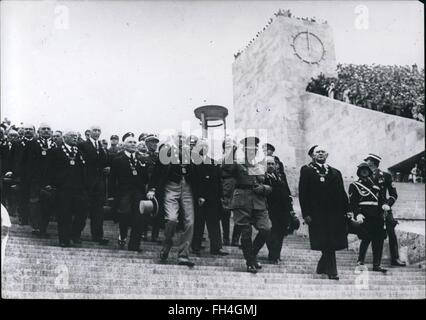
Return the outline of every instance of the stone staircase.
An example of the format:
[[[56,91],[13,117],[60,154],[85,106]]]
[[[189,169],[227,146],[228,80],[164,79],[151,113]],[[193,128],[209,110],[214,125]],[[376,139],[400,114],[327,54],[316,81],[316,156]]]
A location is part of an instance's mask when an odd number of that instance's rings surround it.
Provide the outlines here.
[[[327,280],[325,276],[314,274],[315,269],[320,253],[309,249],[309,240],[303,236],[293,235],[286,238],[282,253],[283,261],[278,265],[267,264],[267,248],[262,249],[259,260],[263,265],[263,269],[257,274],[245,273],[245,264],[240,249],[233,247],[225,247],[231,254],[226,257],[216,257],[206,252],[200,257],[191,257],[196,264],[193,268],[176,265],[176,251],[172,250],[168,263],[160,263],[158,256],[161,246],[150,242],[142,242],[143,253],[136,253],[118,249],[116,241],[118,226],[107,220],[105,226],[105,236],[111,240],[109,246],[100,246],[88,241],[89,237],[88,226],[83,233],[83,244],[78,247],[68,248],[60,248],[57,243],[55,222],[50,224],[49,231],[52,235],[50,239],[35,238],[31,233],[31,228],[14,224],[10,231],[2,273],[2,298],[47,299],[236,299],[425,299],[425,281],[426,277],[425,262],[404,268],[389,268],[388,274],[384,275],[366,270],[356,270],[356,253],[350,250],[338,251],[337,256],[340,281]],[[370,249],[366,267],[371,268],[371,251]],[[389,267],[389,259],[384,259],[383,266]]]

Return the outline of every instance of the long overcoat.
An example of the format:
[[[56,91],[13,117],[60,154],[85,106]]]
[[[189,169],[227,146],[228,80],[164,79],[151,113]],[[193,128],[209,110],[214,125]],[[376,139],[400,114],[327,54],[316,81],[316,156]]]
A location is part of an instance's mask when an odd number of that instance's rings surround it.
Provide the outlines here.
[[[310,216],[312,220],[309,226],[309,237],[312,250],[341,250],[348,247],[347,234],[347,221],[346,214],[348,210],[348,198],[344,188],[342,176],[339,170],[329,166],[329,170],[323,182],[318,174],[312,165],[306,165],[301,168],[299,184],[299,199],[303,218]]]

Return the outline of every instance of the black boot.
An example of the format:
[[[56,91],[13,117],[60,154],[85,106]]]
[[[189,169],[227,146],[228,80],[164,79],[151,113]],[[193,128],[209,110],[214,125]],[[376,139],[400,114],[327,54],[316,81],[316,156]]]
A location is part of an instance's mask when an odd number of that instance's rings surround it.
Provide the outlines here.
[[[358,264],[360,265],[364,265],[364,263],[366,255],[370,241],[366,240],[362,240],[360,244],[358,259]]]
[[[234,225],[233,230],[232,237],[231,246],[235,246],[237,247],[239,246],[241,231],[241,227],[237,225]]]

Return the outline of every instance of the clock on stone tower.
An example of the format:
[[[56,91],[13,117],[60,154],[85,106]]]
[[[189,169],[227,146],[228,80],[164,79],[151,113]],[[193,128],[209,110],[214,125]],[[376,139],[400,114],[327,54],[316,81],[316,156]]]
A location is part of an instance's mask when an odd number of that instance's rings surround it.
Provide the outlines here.
[[[323,43],[319,36],[312,32],[307,29],[303,31],[296,33],[291,44],[295,55],[301,60],[306,63],[311,64],[319,64],[324,58],[326,51]]]

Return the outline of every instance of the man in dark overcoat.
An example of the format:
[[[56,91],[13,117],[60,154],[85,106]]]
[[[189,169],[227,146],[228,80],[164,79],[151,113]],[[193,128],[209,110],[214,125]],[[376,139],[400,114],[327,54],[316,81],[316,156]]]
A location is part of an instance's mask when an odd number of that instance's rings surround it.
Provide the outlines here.
[[[335,251],[344,249],[348,247],[347,234],[347,222],[348,198],[344,188],[341,172],[325,163],[329,153],[321,146],[314,146],[309,152],[313,159],[313,162],[301,168],[299,184],[299,199],[303,217],[309,228],[309,234],[311,249],[321,251],[322,255],[318,263],[316,272],[319,274],[327,274],[330,279],[339,280],[338,276]]]
[[[222,207],[221,199],[223,194],[221,180],[221,174],[220,167],[213,162],[213,159],[207,156],[208,146],[206,139],[199,139],[195,147],[192,152],[193,160],[196,165],[195,168],[199,180],[198,184],[198,188],[194,191],[196,200],[195,207],[194,235],[192,242],[192,249],[195,254],[200,254],[202,239],[205,227],[206,225],[210,241],[210,252],[211,254],[224,256],[228,254],[226,251],[222,250],[222,245],[220,227],[220,219]]]
[[[119,225],[120,233],[118,241],[119,246],[122,250],[126,244],[129,226],[132,228],[128,245],[128,249],[132,251],[140,251],[140,244],[142,231],[148,221],[147,217],[139,213],[139,202],[145,198],[146,188],[146,184],[148,180],[146,166],[137,159],[135,154],[137,141],[133,136],[128,136],[124,142],[124,152],[116,156],[112,161],[110,181],[112,194],[117,200],[118,205],[117,210],[119,221]]]
[[[103,212],[103,206],[105,199],[105,183],[104,174],[109,172],[109,162],[107,154],[99,140],[101,129],[99,126],[92,126],[90,130],[90,134],[88,139],[78,145],[79,150],[81,151],[86,162],[87,177],[89,186],[89,195],[88,212],[90,219],[90,225],[92,240],[102,245],[106,245],[108,240],[104,239],[103,226],[104,215]]]
[[[51,163],[49,170],[49,183],[46,187],[46,190],[51,191],[52,189],[56,190],[56,202],[58,229],[59,243],[61,247],[70,247],[70,240],[75,244],[81,244],[81,233],[84,228],[85,224],[88,188],[85,167],[86,162],[81,152],[77,147],[78,135],[76,131],[66,131],[64,135],[64,143],[59,147],[52,150]]]

